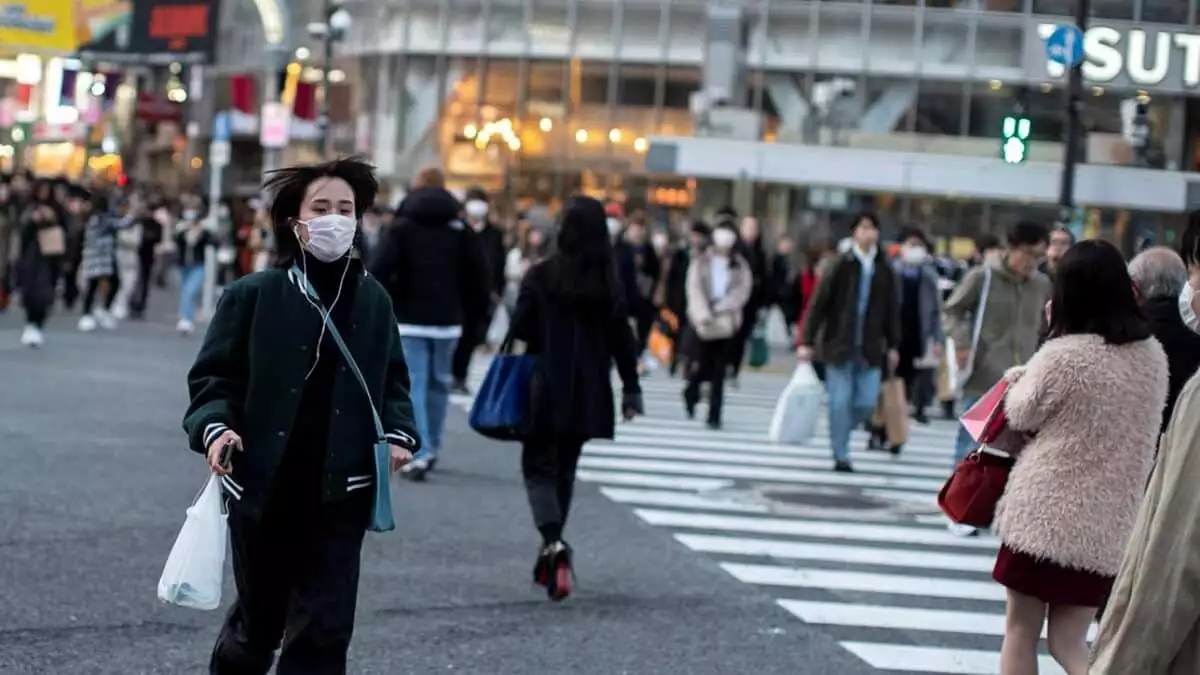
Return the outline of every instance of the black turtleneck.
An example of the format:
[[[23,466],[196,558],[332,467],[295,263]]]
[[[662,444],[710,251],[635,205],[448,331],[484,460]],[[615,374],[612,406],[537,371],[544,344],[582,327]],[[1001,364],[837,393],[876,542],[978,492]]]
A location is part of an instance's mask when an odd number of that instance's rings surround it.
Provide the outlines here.
[[[1152,334],[1160,343],[1168,359],[1169,371],[1169,384],[1167,401],[1162,420],[1162,430],[1165,432],[1177,399],[1184,385],[1200,367],[1200,335],[1195,334],[1184,324],[1180,315],[1177,297],[1153,297],[1144,303],[1143,310],[1149,321]]]
[[[326,332],[321,342],[318,359],[312,373],[305,382],[286,450],[281,463],[279,478],[275,483],[279,495],[288,508],[319,504],[321,500],[321,482],[327,450],[333,404],[332,395],[337,367],[345,361],[336,343]],[[349,341],[353,328],[352,313],[356,292],[363,277],[363,268],[359,259],[344,259],[331,263],[323,263],[304,253],[305,259],[297,263],[319,296],[324,307],[330,309],[332,321],[345,340]]]

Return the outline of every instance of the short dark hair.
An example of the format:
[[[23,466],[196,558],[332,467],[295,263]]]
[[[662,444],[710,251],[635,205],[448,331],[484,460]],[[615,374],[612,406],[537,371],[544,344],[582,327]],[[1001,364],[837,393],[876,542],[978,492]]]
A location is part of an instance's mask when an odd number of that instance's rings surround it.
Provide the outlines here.
[[[1180,240],[1179,253],[1185,264],[1189,269],[1195,266],[1200,266],[1200,209],[1189,214],[1188,223]]]
[[[910,239],[916,239],[920,240],[923,246],[929,249],[932,249],[931,241],[921,228],[913,226],[909,226],[902,229],[900,233],[899,241],[904,242]]]
[[[1049,338],[1080,334],[1098,334],[1108,344],[1121,345],[1143,340],[1151,336],[1150,328],[1137,300],[1123,255],[1111,244],[1102,240],[1085,240],[1069,248],[1059,262],[1054,276],[1050,323],[1047,333]]]
[[[1063,233],[1067,235],[1069,239],[1070,244],[1074,244],[1076,240],[1074,235],[1069,228],[1061,225],[1051,228],[1049,234],[1050,238],[1055,233]]]
[[[852,234],[855,231],[862,220],[868,220],[876,230],[880,230],[880,221],[878,217],[874,212],[867,211],[863,211],[854,216],[850,223],[849,229]]]
[[[298,216],[307,190],[314,181],[326,177],[343,179],[354,193],[356,218],[361,218],[367,209],[374,204],[379,188],[374,167],[363,158],[352,157],[309,165],[300,165],[272,171],[264,184],[264,190],[270,197],[269,213],[275,232],[277,263],[281,266],[290,266],[299,252],[298,244],[290,232],[290,221]]]
[[[1035,246],[1039,244],[1049,244],[1049,229],[1044,225],[1030,221],[1018,221],[1007,233],[1007,242],[1009,247],[1028,246]]]

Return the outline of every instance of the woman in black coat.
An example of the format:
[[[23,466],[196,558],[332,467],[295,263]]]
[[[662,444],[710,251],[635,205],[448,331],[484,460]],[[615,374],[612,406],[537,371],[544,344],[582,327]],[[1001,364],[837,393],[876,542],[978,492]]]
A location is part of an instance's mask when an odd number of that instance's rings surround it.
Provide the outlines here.
[[[237,594],[211,656],[211,674],[267,673],[282,639],[277,674],[343,674],[354,624],[361,546],[371,518],[375,489],[388,475],[376,471],[374,444],[384,439],[390,446],[391,471],[407,463],[418,446],[409,393],[409,377],[388,294],[351,253],[360,218],[378,193],[372,167],[355,159],[276,171],[265,187],[273,196],[270,214],[275,226],[279,267],[245,276],[225,289],[188,378],[190,402],[183,424],[193,450],[206,455],[210,469],[220,475],[229,508],[228,521]],[[325,317],[348,346],[354,364],[342,353]],[[356,363],[366,387],[353,372]]]
[[[642,412],[635,340],[629,325],[624,291],[618,277],[602,203],[577,195],[564,206],[556,254],[531,269],[523,281],[512,321],[512,339],[526,343],[527,353],[537,355],[538,363],[534,376],[529,435],[523,443],[522,468],[531,509],[543,542],[534,567],[534,581],[546,588],[551,599],[560,600],[570,594],[571,550],[562,537],[571,502],[577,463],[586,440],[614,437],[615,413],[610,371],[614,362],[624,386],[620,412],[627,421]]]

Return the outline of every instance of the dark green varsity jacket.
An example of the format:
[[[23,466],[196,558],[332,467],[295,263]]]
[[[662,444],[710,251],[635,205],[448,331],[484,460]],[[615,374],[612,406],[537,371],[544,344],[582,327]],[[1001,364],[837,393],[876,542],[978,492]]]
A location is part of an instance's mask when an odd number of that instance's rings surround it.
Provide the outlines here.
[[[253,515],[260,515],[286,447],[321,328],[321,318],[305,298],[296,278],[287,270],[275,269],[246,276],[228,286],[222,294],[198,355],[187,377],[191,402],[182,423],[192,450],[202,453],[227,427],[242,437],[245,451],[234,455],[232,474],[222,480],[227,494]],[[369,386],[370,396],[381,418],[389,442],[416,450],[419,445],[409,393],[409,377],[389,296],[374,278],[366,274],[359,276],[352,314],[354,327],[344,337]],[[376,438],[366,396],[351,370],[342,363],[336,373],[322,488],[322,500],[330,503],[371,484],[374,472],[372,452]]]

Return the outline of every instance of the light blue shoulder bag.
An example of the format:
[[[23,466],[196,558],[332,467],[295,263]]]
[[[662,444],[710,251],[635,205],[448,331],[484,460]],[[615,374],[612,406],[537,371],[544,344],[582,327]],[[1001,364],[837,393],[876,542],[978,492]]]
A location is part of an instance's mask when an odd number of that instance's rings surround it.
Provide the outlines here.
[[[373,506],[368,530],[375,532],[388,532],[395,528],[390,495],[390,462],[391,452],[380,417],[376,409],[366,381],[348,347],[332,321],[330,314],[320,302],[319,297],[305,275],[299,268],[293,267],[294,276],[303,281],[309,298],[315,301],[326,327],[328,334],[332,337],[359,383],[368,401],[375,429],[376,438],[373,448],[373,453],[375,480]]]

